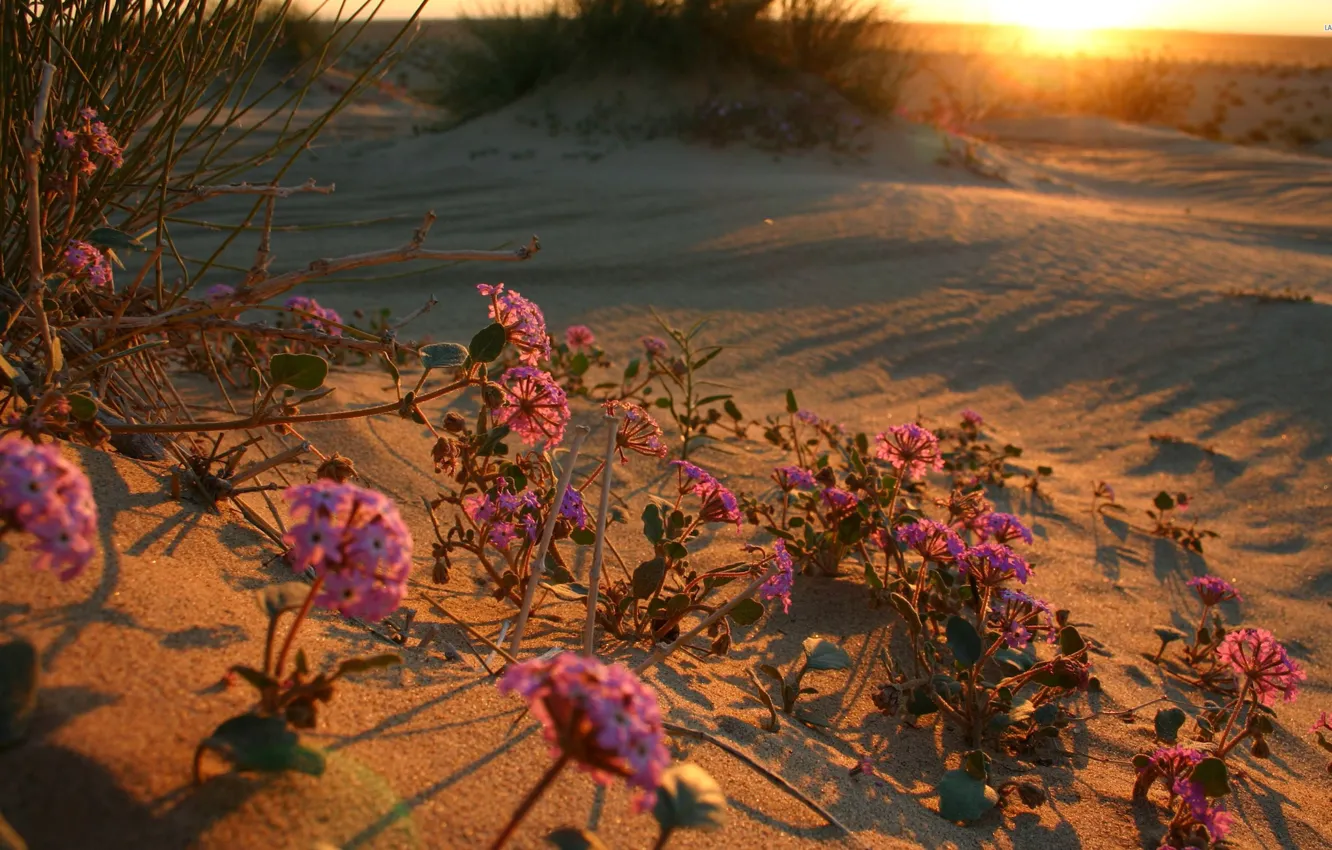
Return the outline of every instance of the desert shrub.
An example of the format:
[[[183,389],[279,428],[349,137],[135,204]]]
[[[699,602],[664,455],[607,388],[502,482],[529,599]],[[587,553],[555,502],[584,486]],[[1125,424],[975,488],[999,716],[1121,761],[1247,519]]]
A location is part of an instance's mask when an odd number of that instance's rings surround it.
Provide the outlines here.
[[[260,8],[254,19],[253,34],[248,43],[248,52],[266,51],[269,60],[283,67],[295,65],[313,57],[319,49],[328,43],[328,27],[315,19],[314,14],[288,1],[268,0]]]
[[[1084,73],[1075,85],[1074,104],[1083,111],[1138,123],[1162,123],[1174,121],[1191,102],[1194,96],[1194,86],[1180,78],[1174,64],[1167,57],[1142,55],[1127,61],[1106,61],[1099,71]]]
[[[777,8],[772,0],[572,0],[530,17],[507,13],[466,21],[464,42],[449,46],[437,65],[441,102],[465,119],[507,103],[573,67],[585,72],[646,66],[680,74],[709,73],[731,69],[748,70],[789,82],[796,76],[814,77],[859,107],[880,112],[891,111],[912,65],[899,24],[876,9],[843,0],[786,0]]]
[[[440,103],[462,120],[474,117],[518,99],[569,67],[573,56],[568,37],[570,22],[555,9],[540,15],[502,14],[491,17],[463,19],[464,38],[448,46],[436,69],[442,84],[437,96]]]

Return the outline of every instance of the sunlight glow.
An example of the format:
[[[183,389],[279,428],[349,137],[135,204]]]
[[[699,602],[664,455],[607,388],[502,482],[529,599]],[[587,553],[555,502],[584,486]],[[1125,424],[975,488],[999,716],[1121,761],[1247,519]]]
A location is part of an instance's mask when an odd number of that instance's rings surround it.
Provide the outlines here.
[[[993,0],[993,23],[1019,24],[1036,30],[1051,31],[1083,31],[1102,28],[1120,28],[1141,25],[1143,14],[1149,4],[1146,0],[1117,0],[1107,3],[1091,3],[1084,0]]]

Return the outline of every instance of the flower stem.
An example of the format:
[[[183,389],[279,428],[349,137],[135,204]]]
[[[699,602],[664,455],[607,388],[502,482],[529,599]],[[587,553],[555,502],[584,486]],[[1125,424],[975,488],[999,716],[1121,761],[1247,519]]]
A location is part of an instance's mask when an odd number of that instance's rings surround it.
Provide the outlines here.
[[[670,826],[662,828],[657,840],[653,846],[653,850],[663,850],[672,834],[675,828]]]
[[[1235,709],[1232,713],[1218,743],[1217,750],[1219,757],[1223,757],[1231,748],[1225,745],[1229,734],[1232,730],[1240,712],[1243,708],[1245,699],[1248,693],[1250,685],[1250,681],[1246,678],[1245,682],[1237,698]],[[1230,744],[1233,746],[1234,742]]]
[[[294,642],[294,638],[312,606],[316,595],[322,586],[323,576],[319,576],[315,579],[305,600],[287,634],[280,652],[272,675],[280,681],[286,661]]]
[[[561,753],[560,757],[556,760],[520,803],[501,833],[491,846],[491,850],[498,850],[507,842],[523,819],[545,791],[567,764],[570,759],[569,754]]]

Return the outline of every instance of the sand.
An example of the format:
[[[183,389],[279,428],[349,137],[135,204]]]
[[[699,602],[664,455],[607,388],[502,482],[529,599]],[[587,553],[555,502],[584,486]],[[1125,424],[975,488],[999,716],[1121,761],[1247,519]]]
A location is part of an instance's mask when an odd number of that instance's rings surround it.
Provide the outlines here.
[[[1155,625],[1190,626],[1196,610],[1184,581],[1210,571],[1240,585],[1243,622],[1273,629],[1310,673],[1300,700],[1280,707],[1272,761],[1237,758],[1248,773],[1232,798],[1235,848],[1326,848],[1332,784],[1305,730],[1332,701],[1332,638],[1328,631],[1332,497],[1332,166],[1319,157],[1237,147],[1095,119],[1016,119],[982,148],[1006,181],[938,165],[939,136],[927,127],[880,125],[868,156],[788,155],[536,130],[530,123],[555,110],[571,125],[607,93],[550,92],[446,134],[413,133],[414,110],[383,115],[362,135],[353,110],[289,177],[337,183],[332,197],[297,197],[279,207],[279,225],[401,216],[360,228],[281,233],[274,269],[404,243],[424,210],[436,211],[433,247],[495,247],[540,235],[544,251],[523,266],[452,266],[389,279],[329,281],[303,290],[345,313],[387,307],[402,316],[435,295],[443,302],[409,329],[433,340],[465,340],[486,321],[474,283],[503,280],[541,304],[554,330],[586,322],[620,362],[652,326],[649,305],[677,322],[709,316],[714,337],[734,347],[715,363],[746,413],[761,419],[794,387],[802,405],[857,429],[876,430],[917,417],[943,424],[967,406],[982,411],[995,438],[1025,446],[1024,463],[1053,465],[1050,505],[1007,490],[999,500],[1035,527],[1036,592],[1057,604],[1103,647],[1092,660],[1105,692],[1082,700],[1083,710],[1120,709],[1180,691],[1149,663]],[[99,562],[69,586],[30,572],[22,549],[5,551],[0,631],[38,644],[44,679],[38,721],[26,744],[0,754],[0,809],[33,847],[484,847],[549,760],[539,736],[471,656],[407,649],[404,665],[345,684],[309,739],[331,754],[325,778],[224,776],[193,789],[188,770],[196,742],[250,702],[245,688],[217,686],[227,666],[256,660],[265,626],[252,592],[284,576],[277,549],[234,512],[170,499],[165,466],[71,448],[93,479],[101,512]],[[958,733],[934,723],[913,729],[876,712],[870,698],[884,677],[876,656],[898,623],[891,610],[870,608],[859,578],[799,577],[791,615],[771,614],[723,661],[674,660],[651,677],[671,721],[715,734],[792,782],[854,831],[851,840],[739,761],[706,744],[680,739],[681,753],[715,774],[731,801],[731,820],[719,834],[679,834],[671,847],[874,847],[1153,848],[1161,834],[1162,806],[1129,803],[1132,753],[1152,746],[1151,717],[1093,719],[1061,740],[1076,755],[996,762],[996,776],[1029,778],[1048,788],[1049,806],[992,814],[969,828],[940,820],[931,788],[959,751]],[[436,486],[423,429],[394,417],[313,427],[307,436],[354,459],[365,483],[397,498],[419,542],[430,538],[420,499]],[[760,731],[745,671],[759,662],[790,663],[811,633],[841,641],[856,662],[853,671],[816,674],[810,707],[832,722],[823,732],[786,722],[777,734]],[[512,846],[537,848],[550,828],[593,823],[611,848],[650,847],[655,826],[615,787],[600,802],[586,777],[571,774],[534,811]],[[1110,481],[1137,523],[1159,489],[1192,493],[1191,518],[1220,533],[1201,557],[1088,513],[1095,480]],[[492,635],[505,614],[461,569],[445,589],[429,586],[429,559],[422,554],[408,606],[435,623],[425,593]],[[316,615],[301,642],[314,659],[384,651],[386,643],[334,616]],[[730,456],[702,456],[738,487],[756,487],[778,457],[750,442]],[[576,645],[579,611],[550,600],[530,633],[531,650]],[[383,375],[339,368],[326,407],[383,401]],[[632,507],[663,488],[663,469],[637,461],[618,481],[616,496]],[[1227,293],[1288,287],[1312,294],[1312,303],[1256,303]],[[202,256],[217,237],[204,231],[177,236],[185,255]],[[708,558],[729,558],[741,539],[719,530]],[[223,260],[247,268],[256,238],[250,234]],[[645,548],[634,527],[616,533],[628,560]],[[850,777],[848,768],[868,752],[880,778]],[[226,220],[236,209],[220,203],[197,211]]]

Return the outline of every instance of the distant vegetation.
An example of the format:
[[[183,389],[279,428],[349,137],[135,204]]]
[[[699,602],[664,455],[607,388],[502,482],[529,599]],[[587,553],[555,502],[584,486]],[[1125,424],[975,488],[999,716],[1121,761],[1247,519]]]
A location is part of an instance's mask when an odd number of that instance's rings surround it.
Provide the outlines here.
[[[536,15],[504,11],[489,17],[466,19],[464,41],[451,47],[440,63],[440,102],[463,121],[509,103],[562,73],[575,70],[589,72],[645,67],[683,74],[737,70],[761,74],[778,82],[813,76],[857,106],[873,112],[889,112],[896,106],[900,89],[910,72],[911,62],[898,21],[874,7],[851,0],[559,0]]]

